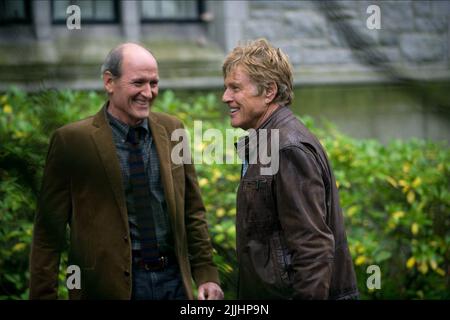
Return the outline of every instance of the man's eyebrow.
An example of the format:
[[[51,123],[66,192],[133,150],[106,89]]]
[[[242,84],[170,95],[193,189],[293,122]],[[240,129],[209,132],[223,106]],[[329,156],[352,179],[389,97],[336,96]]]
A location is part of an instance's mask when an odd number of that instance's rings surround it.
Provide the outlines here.
[[[135,78],[131,78],[130,81],[133,82],[159,82],[159,78],[152,78],[142,77],[139,77]]]
[[[227,83],[226,82],[224,86],[239,86],[239,82],[233,81],[231,81]]]
[[[133,82],[141,82],[146,80],[146,78],[138,77],[136,78],[131,78],[130,81]]]

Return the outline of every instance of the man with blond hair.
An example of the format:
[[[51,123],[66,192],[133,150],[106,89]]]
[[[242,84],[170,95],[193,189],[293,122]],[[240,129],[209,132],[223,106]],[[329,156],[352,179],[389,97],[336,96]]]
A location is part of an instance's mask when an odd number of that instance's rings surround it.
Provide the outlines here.
[[[348,247],[336,184],[326,153],[318,140],[295,116],[289,107],[293,99],[293,81],[292,68],[286,55],[265,40],[261,39],[235,48],[226,58],[223,67],[225,90],[222,99],[230,108],[231,125],[249,131],[249,135],[238,142],[238,150],[243,160],[241,181],[237,193],[236,239],[239,273],[238,299],[352,299],[358,297],[355,273]],[[267,173],[267,164],[261,156],[261,148],[269,148],[266,153],[280,162],[272,172]]]

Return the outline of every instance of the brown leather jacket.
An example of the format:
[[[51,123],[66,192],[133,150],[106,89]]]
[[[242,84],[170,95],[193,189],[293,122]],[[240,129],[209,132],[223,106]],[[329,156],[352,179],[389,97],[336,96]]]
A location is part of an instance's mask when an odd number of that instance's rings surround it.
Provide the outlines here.
[[[238,299],[350,299],[358,297],[358,293],[355,274],[347,243],[342,212],[340,207],[337,186],[325,152],[319,142],[301,122],[299,122],[288,107],[280,107],[272,115],[257,131],[268,128],[268,142],[272,137],[270,129],[279,129],[279,170],[272,175],[262,175],[260,157],[253,165],[251,159],[247,170],[240,183],[237,196],[237,250],[239,270]],[[248,162],[249,158],[248,146],[252,144],[247,141],[242,144],[246,146]],[[261,139],[257,145],[261,146]]]

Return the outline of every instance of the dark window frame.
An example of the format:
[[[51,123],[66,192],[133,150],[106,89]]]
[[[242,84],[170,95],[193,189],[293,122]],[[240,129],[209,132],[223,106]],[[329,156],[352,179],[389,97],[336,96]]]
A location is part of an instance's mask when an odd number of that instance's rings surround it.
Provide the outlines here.
[[[25,16],[25,18],[15,18],[4,20],[0,20],[0,26],[15,25],[30,25],[32,22],[32,14],[31,16],[32,11],[31,4],[31,0],[23,0],[24,4]]]
[[[81,15],[81,24],[87,24],[91,25],[96,24],[102,24],[106,25],[111,24],[116,24],[120,23],[120,5],[119,0],[112,0],[113,2],[113,6],[114,18],[112,19],[89,19],[83,18]],[[65,25],[67,20],[67,16],[64,20],[59,18],[57,20],[54,16],[54,2],[59,0],[52,0],[51,3],[51,20],[52,24],[57,25]]]
[[[201,16],[206,10],[205,5],[205,1],[203,0],[196,0],[197,2],[197,17],[195,18],[150,18],[142,17],[141,15],[140,22],[143,24],[158,23],[199,23],[204,22],[201,17]]]

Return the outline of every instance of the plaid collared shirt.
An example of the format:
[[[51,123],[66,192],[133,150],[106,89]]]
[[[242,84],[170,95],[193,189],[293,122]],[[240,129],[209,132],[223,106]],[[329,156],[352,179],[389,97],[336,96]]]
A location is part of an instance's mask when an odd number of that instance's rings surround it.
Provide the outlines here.
[[[171,230],[167,210],[163,187],[160,175],[160,169],[159,160],[155,144],[153,142],[151,131],[148,124],[148,120],[146,118],[139,126],[143,127],[146,133],[143,140],[141,137],[139,144],[142,149],[144,165],[149,181],[150,192],[152,196],[152,212],[155,224],[155,230],[159,247],[161,254],[165,253],[172,252]],[[121,121],[112,116],[109,112],[106,112],[107,118],[112,131],[115,146],[121,169],[123,185],[125,192],[132,245],[132,250],[138,250],[142,247],[139,241],[139,229],[134,211],[133,200],[129,176],[129,165],[128,161],[129,151],[129,147],[126,141],[129,126]]]

